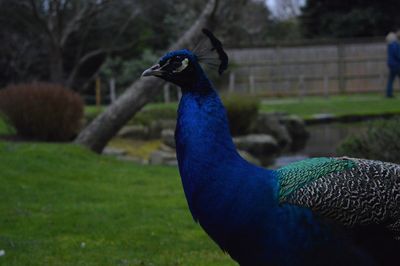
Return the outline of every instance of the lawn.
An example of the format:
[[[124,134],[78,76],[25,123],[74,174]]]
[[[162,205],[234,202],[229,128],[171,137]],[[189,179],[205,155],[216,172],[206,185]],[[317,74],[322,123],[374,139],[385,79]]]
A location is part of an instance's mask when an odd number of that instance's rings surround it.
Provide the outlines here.
[[[185,201],[178,173],[176,167],[144,166],[97,155],[72,144],[21,143],[0,141],[0,180],[2,189],[0,195],[0,251],[5,250],[5,255],[0,256],[0,265],[162,265],[217,265],[235,265],[230,258],[221,251],[192,220]],[[317,113],[331,113],[336,115],[355,114],[400,113],[400,99],[387,100],[379,95],[334,96],[327,99],[316,97],[308,97],[301,101],[297,99],[268,99],[263,101],[260,108],[264,112],[278,111],[309,117]],[[166,105],[154,104],[146,106],[142,121],[151,121],[154,109],[157,116],[163,113],[169,117],[176,109],[176,103]],[[0,135],[13,132],[0,118]],[[94,114],[98,111],[94,108],[87,108],[86,113]],[[136,152],[146,153],[148,146]],[[158,145],[155,141],[152,145]]]
[[[283,112],[298,115],[304,118],[310,118],[316,114],[330,114],[338,116],[349,115],[369,115],[391,113],[400,114],[400,98],[386,99],[382,95],[376,94],[356,94],[352,95],[335,95],[328,98],[312,96],[303,99],[295,98],[277,98],[269,99],[265,98],[261,99],[260,112]],[[175,119],[176,115],[177,103],[170,103],[166,104],[160,103],[153,103],[145,106],[142,112],[138,113],[132,121],[138,123],[147,124],[151,121],[157,118]],[[96,111],[96,107],[86,107],[86,114],[94,114]]]
[[[6,121],[6,120],[2,114],[0,112],[0,135],[10,135],[15,133],[15,132],[14,128],[9,125]]]
[[[0,257],[0,265],[166,265],[236,265],[206,235],[192,219],[187,207],[176,167],[143,166],[117,160],[113,158],[97,155],[71,144],[24,143],[0,142],[0,180],[1,184],[0,203],[0,250],[5,250],[5,255]]]
[[[303,99],[303,100],[291,98],[279,99],[267,99],[262,102],[260,110],[264,112],[284,112],[298,115],[304,118],[309,118],[316,114],[326,113],[338,116],[347,115],[365,115],[389,113],[393,113],[400,114],[400,98],[386,99],[381,95],[373,94],[366,94],[362,95],[344,95],[332,96],[328,98],[318,97],[308,97]]]

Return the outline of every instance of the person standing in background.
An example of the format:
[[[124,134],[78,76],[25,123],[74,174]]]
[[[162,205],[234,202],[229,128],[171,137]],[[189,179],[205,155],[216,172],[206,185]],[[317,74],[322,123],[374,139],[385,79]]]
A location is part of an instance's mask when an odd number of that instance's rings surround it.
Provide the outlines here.
[[[387,36],[386,38],[387,46],[387,62],[389,69],[389,74],[388,81],[386,89],[386,97],[388,98],[392,98],[393,96],[393,84],[396,77],[397,75],[400,79],[400,45],[398,41],[398,35],[400,35],[400,29],[397,33],[397,36],[394,32],[390,32]]]

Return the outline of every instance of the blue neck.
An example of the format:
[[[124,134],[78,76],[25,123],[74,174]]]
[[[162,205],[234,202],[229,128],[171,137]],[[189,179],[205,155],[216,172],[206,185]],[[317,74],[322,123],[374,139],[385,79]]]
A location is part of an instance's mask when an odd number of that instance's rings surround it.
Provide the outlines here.
[[[192,213],[196,220],[196,213],[193,205],[193,201],[197,193],[200,193],[206,185],[210,185],[211,179],[216,178],[220,178],[217,173],[222,165],[230,165],[240,162],[244,162],[237,152],[229,131],[228,123],[225,109],[222,104],[221,100],[208,79],[204,77],[196,83],[196,88],[182,89],[183,95],[179,105],[177,126],[175,135],[179,168],[187,200]]]
[[[267,227],[273,223],[277,206],[277,178],[274,172],[250,164],[239,155],[231,138],[225,109],[219,97],[209,80],[206,77],[197,83],[196,88],[183,89],[183,96],[179,104],[177,125],[175,135],[178,164],[187,201],[193,217],[218,244],[223,249],[232,251],[235,247],[230,245],[236,241],[231,241],[238,229],[243,228],[243,224],[252,225],[252,217],[257,217],[262,221],[257,228],[267,231]],[[251,225],[244,233],[249,243],[258,237],[259,233],[253,230]],[[267,223],[268,217],[272,217],[272,221]]]

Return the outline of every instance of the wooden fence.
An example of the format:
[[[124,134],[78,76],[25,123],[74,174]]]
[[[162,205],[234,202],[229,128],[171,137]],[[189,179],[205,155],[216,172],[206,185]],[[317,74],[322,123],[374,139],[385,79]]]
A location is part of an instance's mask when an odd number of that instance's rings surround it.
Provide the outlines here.
[[[383,92],[386,85],[387,74],[388,70],[386,64],[386,42],[370,41],[366,42],[343,43],[284,47],[262,48],[228,49],[227,52],[230,58],[230,72],[226,87],[230,92],[248,92],[256,94],[272,96],[289,95],[295,96],[316,95],[325,95],[341,93],[372,92]]]

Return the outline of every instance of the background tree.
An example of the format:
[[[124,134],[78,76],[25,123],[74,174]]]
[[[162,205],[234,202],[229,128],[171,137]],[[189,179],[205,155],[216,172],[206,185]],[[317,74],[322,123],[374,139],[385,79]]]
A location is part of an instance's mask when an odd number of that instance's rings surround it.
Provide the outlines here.
[[[158,58],[150,49],[145,49],[139,59],[137,58],[127,60],[119,56],[113,57],[108,57],[106,61],[103,64],[100,70],[100,76],[105,78],[106,80],[115,79],[116,83],[116,87],[118,88],[120,93],[125,89],[130,86],[133,80],[140,76],[144,69],[152,64],[157,61]]]
[[[158,31],[165,15],[164,11],[169,8],[167,1],[150,1],[158,5],[159,9],[149,5],[149,1],[113,0],[22,0],[18,1],[8,0],[0,0],[0,38],[5,41],[0,44],[0,67],[6,69],[2,74],[3,87],[6,83],[36,80],[44,80],[64,84],[78,90],[82,91],[98,72],[102,64],[107,57],[120,56],[127,58],[133,58],[140,55],[146,47],[158,49],[167,45],[168,41],[167,34],[162,31]],[[159,19],[158,24],[153,21]]]
[[[220,21],[220,25],[217,29],[217,34],[222,40],[225,46],[232,47],[259,47],[274,44],[278,41],[291,41],[302,38],[297,16],[300,5],[300,0],[290,0],[276,1],[275,10],[274,15],[268,8],[265,1],[261,0],[237,0],[231,6],[226,8],[227,12]]]
[[[286,20],[295,18],[300,15],[301,11],[301,7],[304,1],[300,0],[278,0],[280,1],[275,1],[274,8],[274,17],[275,17],[280,20]]]
[[[342,0],[333,1],[325,0],[308,0],[302,9],[301,22],[304,33],[306,37],[322,37],[333,38],[356,37],[382,36],[393,30],[395,30],[400,27],[400,18],[399,14],[400,6],[400,1],[392,0],[381,1],[367,0],[356,0],[352,1]]]
[[[94,61],[98,57],[110,52],[129,48],[126,44],[125,36],[128,32],[129,25],[139,11],[127,7],[129,1],[119,1],[107,0],[100,1],[90,0],[86,1],[68,0],[24,0],[18,1],[2,0],[0,4],[1,32],[7,37],[14,37],[6,43],[18,51],[26,51],[25,57],[9,56],[7,61],[3,59],[8,56],[3,54],[1,62],[8,66],[10,74],[15,74],[8,79],[18,81],[36,79],[41,79],[76,87],[82,84],[82,79],[89,77],[98,69],[98,62]],[[81,69],[86,64],[91,64],[90,71],[85,72]],[[32,68],[34,75],[27,74]],[[24,66],[25,72],[21,72],[21,65]],[[117,25],[123,25],[117,32]],[[36,75],[36,69],[41,69]],[[26,56],[32,59],[27,61]]]
[[[260,45],[268,39],[267,28],[271,20],[271,14],[264,1],[257,0],[245,1],[236,0],[231,7],[224,8],[225,13],[220,19],[221,27],[217,27],[217,34],[222,40],[225,46],[237,47],[244,46],[253,46]]]

